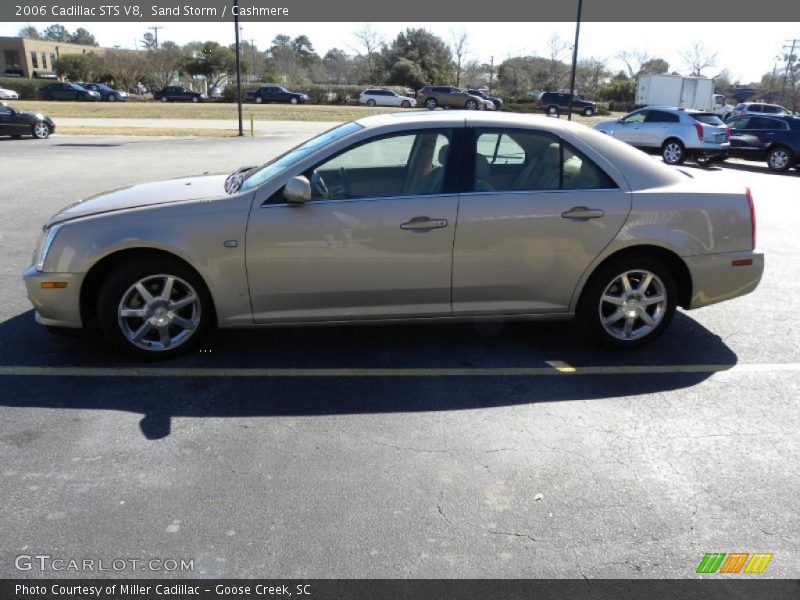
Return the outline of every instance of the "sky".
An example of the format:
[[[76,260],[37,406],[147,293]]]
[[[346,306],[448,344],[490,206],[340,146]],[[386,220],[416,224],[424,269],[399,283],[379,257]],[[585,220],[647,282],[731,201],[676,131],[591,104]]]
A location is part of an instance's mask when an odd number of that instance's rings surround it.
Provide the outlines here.
[[[800,23],[582,23],[578,58],[593,57],[606,60],[614,72],[625,67],[616,57],[622,51],[647,51],[651,56],[663,58],[669,62],[671,71],[688,72],[680,53],[698,41],[710,54],[716,52],[716,65],[702,74],[712,77],[724,68],[729,69],[731,81],[745,83],[759,81],[764,73],[772,71],[776,64],[780,73],[784,45],[794,37],[800,38]],[[571,45],[574,35],[574,23],[370,23],[371,27],[388,42],[406,27],[424,27],[451,43],[454,34],[466,30],[468,37],[467,59],[488,62],[493,55],[496,65],[510,56],[534,54],[547,55],[548,40],[555,33]],[[82,26],[94,34],[100,45],[133,48],[150,26],[164,26],[159,31],[159,41],[170,40],[180,44],[198,40],[214,40],[224,44],[232,43],[234,36],[232,23],[153,23],[140,26],[130,23],[65,23],[70,31]],[[364,23],[286,23],[242,21],[242,38],[248,40],[254,39],[258,48],[266,48],[276,35],[307,35],[320,55],[335,47],[354,54],[358,49],[355,33]],[[0,36],[13,36],[25,23],[0,23]],[[33,23],[40,30],[51,23]],[[569,61],[571,55],[567,50],[563,59]],[[719,31],[716,35],[708,35],[711,30]]]

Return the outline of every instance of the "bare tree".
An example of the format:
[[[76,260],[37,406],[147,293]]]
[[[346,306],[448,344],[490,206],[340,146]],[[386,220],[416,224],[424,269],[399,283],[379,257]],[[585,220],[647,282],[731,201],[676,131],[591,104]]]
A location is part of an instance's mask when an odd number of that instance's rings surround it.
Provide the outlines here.
[[[552,34],[548,40],[547,45],[549,60],[549,85],[555,90],[560,89],[566,66],[561,60],[562,54],[571,46],[560,38],[559,34]]]
[[[680,54],[685,63],[686,68],[690,70],[690,76],[702,76],[702,71],[716,65],[717,52],[709,53],[701,42],[696,41],[688,49]]]
[[[459,32],[451,31],[452,41],[452,49],[456,59],[456,87],[460,87],[462,68],[462,62],[467,52],[468,42],[468,35],[466,29],[461,29]]]
[[[370,81],[374,80],[377,66],[376,56],[383,41],[379,33],[373,29],[369,23],[365,23],[362,27],[353,34],[359,44],[358,53],[366,58]]]
[[[625,63],[628,73],[631,78],[637,78],[642,72],[644,66],[650,59],[649,53],[645,50],[638,49],[633,51],[622,51],[617,56],[618,59]]]

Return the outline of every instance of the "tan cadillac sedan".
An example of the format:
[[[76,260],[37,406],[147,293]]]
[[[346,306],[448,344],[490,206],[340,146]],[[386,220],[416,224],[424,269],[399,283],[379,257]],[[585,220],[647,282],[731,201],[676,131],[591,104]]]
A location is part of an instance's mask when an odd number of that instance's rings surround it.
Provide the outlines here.
[[[230,175],[196,177],[139,185],[100,195],[65,208],[46,223],[32,265],[23,276],[39,322],[53,328],[82,328],[95,317],[112,347],[144,357],[165,357],[189,350],[211,326],[230,328],[274,325],[502,318],[506,320],[579,318],[589,335],[607,345],[630,349],[654,340],[668,325],[678,305],[690,310],[746,294],[758,285],[763,269],[763,254],[756,252],[755,215],[750,190],[703,184],[686,174],[658,163],[628,145],[583,126],[544,117],[464,112],[381,115],[343,124],[258,167],[245,167]]]

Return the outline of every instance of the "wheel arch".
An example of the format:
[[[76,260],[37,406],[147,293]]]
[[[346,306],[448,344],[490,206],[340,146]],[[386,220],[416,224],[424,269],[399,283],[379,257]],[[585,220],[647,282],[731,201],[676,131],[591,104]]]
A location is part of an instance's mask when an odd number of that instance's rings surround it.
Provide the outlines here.
[[[678,305],[686,309],[690,306],[693,293],[693,280],[688,267],[678,254],[671,250],[661,246],[647,244],[626,247],[616,251],[604,258],[592,267],[590,273],[583,279],[580,289],[576,295],[575,309],[577,310],[583,300],[586,290],[598,271],[610,262],[621,257],[634,256],[644,256],[661,261],[670,271],[674,277],[678,290]]]
[[[216,309],[209,285],[201,273],[187,261],[176,254],[162,249],[143,247],[137,247],[118,250],[105,256],[94,264],[86,274],[82,283],[79,298],[79,307],[81,320],[85,328],[90,319],[97,314],[97,300],[100,289],[107,276],[118,266],[132,260],[165,259],[176,261],[196,275],[198,279],[203,285],[212,305],[210,312],[216,322]]]

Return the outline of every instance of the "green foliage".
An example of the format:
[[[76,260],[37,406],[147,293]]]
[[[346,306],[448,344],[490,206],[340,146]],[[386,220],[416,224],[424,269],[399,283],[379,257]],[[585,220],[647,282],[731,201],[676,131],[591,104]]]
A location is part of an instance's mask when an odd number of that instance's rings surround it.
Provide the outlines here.
[[[410,28],[402,32],[387,46],[382,49],[381,56],[382,70],[387,82],[405,85],[422,85],[426,84],[445,85],[455,83],[455,68],[449,46],[440,38],[427,30]],[[399,81],[403,77],[409,77],[408,81]]]
[[[44,39],[59,42],[70,42],[70,34],[65,26],[56,23],[49,26],[44,30],[43,35]]]
[[[88,81],[92,80],[97,72],[96,56],[91,52],[86,54],[62,54],[54,63],[53,67],[58,76],[73,81]]]
[[[235,73],[236,64],[234,51],[213,41],[208,41],[198,45],[194,52],[187,52],[181,66],[183,72],[193,76],[203,76],[207,79],[209,87],[215,87],[227,74]]]
[[[403,93],[403,87],[358,85],[318,84],[307,84],[298,86],[284,86],[291,91],[308,94],[310,104],[346,104],[356,101],[363,90],[372,87],[381,87],[385,89],[391,89],[399,93]],[[236,102],[236,87],[234,82],[226,86],[221,101],[226,102]],[[255,90],[265,85],[274,84],[273,82],[267,82],[247,84],[242,86],[242,95],[246,98],[246,91]]]
[[[47,83],[46,81],[35,79],[22,78],[4,77],[0,77],[0,87],[12,90],[18,93],[21,100],[32,100],[37,99],[38,89]],[[13,100],[9,101],[13,104]]]

